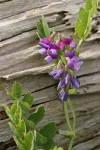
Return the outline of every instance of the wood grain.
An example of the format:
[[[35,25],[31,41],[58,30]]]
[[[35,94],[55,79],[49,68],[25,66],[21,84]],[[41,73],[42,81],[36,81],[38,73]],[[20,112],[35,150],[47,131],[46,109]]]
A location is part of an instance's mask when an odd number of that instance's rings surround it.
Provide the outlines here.
[[[27,91],[31,91],[35,99],[34,107],[33,105],[32,110],[33,112],[39,105],[44,104],[46,111],[46,115],[40,125],[41,126],[49,121],[55,121],[59,129],[65,129],[67,128],[63,111],[63,106],[62,102],[58,98],[57,87],[58,81],[54,81],[53,78],[48,75],[48,72],[52,69],[52,65],[47,65],[42,56],[38,53],[40,47],[35,45],[38,43],[38,38],[36,34],[36,24],[40,16],[43,14],[49,24],[49,26],[54,28],[58,31],[68,35],[74,31],[75,22],[78,14],[79,8],[85,5],[85,0],[45,0],[8,0],[0,0],[0,150],[13,150],[17,149],[14,142],[12,138],[12,133],[8,125],[9,120],[4,110],[3,104],[11,104],[12,102],[7,96],[2,86],[3,83],[8,83],[10,91],[12,84],[16,81],[20,82],[23,86],[23,96]],[[80,49],[80,57],[84,62],[84,63],[80,71],[76,72],[77,77],[80,79],[81,86],[77,91],[75,95],[72,95],[72,101],[75,107],[77,118],[77,131],[84,133],[88,133],[90,135],[86,137],[77,137],[73,146],[73,150],[100,150],[100,86],[100,2],[99,7],[93,19],[92,24],[92,28],[91,35],[87,39],[82,45]],[[64,150],[67,150],[68,141],[61,136],[57,133],[55,139],[56,143],[64,148]],[[69,113],[70,118],[72,122],[72,115],[70,111]]]

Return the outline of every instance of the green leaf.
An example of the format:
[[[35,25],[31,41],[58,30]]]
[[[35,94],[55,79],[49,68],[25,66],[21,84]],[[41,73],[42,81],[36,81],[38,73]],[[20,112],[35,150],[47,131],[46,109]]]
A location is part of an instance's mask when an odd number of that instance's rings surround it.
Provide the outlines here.
[[[58,55],[60,58],[63,54],[63,51],[61,50],[58,51]]]
[[[20,107],[21,106],[18,106],[16,112],[15,110],[14,119],[17,125],[21,120],[22,116],[22,111]]]
[[[9,108],[6,104],[5,106],[4,104],[5,110],[6,113],[13,123],[15,123],[13,114],[11,112],[10,106]]]
[[[66,131],[62,130],[59,130],[59,133],[64,136],[70,138],[74,136],[75,136],[75,132],[73,131],[68,131],[64,130]]]
[[[76,89],[70,89],[69,92],[69,94],[74,94],[76,91]]]
[[[88,14],[85,8],[80,8],[79,14],[79,18],[82,22],[84,26],[85,25],[86,27],[88,20]]]
[[[81,43],[82,43],[85,38],[90,34],[91,28],[91,21],[94,14],[98,6],[98,0],[86,0],[86,4],[84,8],[81,8],[79,12],[79,16],[75,26],[75,31],[80,39]]]
[[[75,27],[75,32],[78,34],[79,38],[83,38],[85,29],[85,27],[83,23],[80,19],[78,19],[76,24]]]
[[[41,17],[37,23],[37,34],[39,37],[40,38],[44,38],[45,36],[45,35],[42,23],[42,20]]]
[[[86,0],[86,5],[85,6],[87,11],[89,11],[92,7],[92,0]]]
[[[44,116],[45,112],[45,110],[44,106],[40,106],[36,111],[35,113],[34,111],[34,113],[30,115],[28,119],[32,121],[36,124],[42,120]]]
[[[90,26],[88,27],[87,28],[87,29],[84,35],[84,39],[85,38],[91,33],[91,28],[93,27]]]
[[[20,137],[21,139],[21,136],[17,130],[15,126],[12,122],[9,122],[9,125],[11,129],[16,137]]]
[[[34,132],[30,131],[24,136],[23,146],[24,144],[24,149],[27,150],[33,150],[34,148],[34,138],[33,133]]]
[[[49,138],[47,139],[51,139],[55,136],[56,132],[56,124],[53,122],[51,122],[47,124],[40,129],[39,133],[43,135],[43,136]]]
[[[46,144],[47,140],[48,139],[35,130],[34,133],[34,134],[36,145],[41,146]]]
[[[14,97],[12,98],[19,99],[22,95],[22,87],[20,83],[16,82],[13,84],[12,91],[11,95]]]
[[[21,137],[25,136],[23,135],[26,134],[26,126],[24,120],[22,120],[18,123],[17,128],[18,133],[22,136]]]
[[[75,131],[76,136],[85,137],[83,136],[87,137],[91,135],[87,134],[84,134],[76,132]]]
[[[50,150],[54,148],[55,146],[55,142],[51,139],[49,140],[48,141],[44,146],[43,145],[44,150]]]
[[[43,38],[50,37],[50,31],[52,30],[50,30],[48,25],[43,15],[39,20],[39,22],[37,24],[37,33],[39,37],[39,38]]]
[[[22,140],[18,138],[15,136],[13,137],[16,144],[20,150],[26,150],[23,145]]]
[[[29,129],[33,129],[35,127],[35,123],[30,120],[25,120],[26,127]]]
[[[43,28],[45,33],[45,37],[50,37],[50,32],[49,27],[44,17],[45,16],[42,16],[42,20]]]
[[[23,114],[25,114],[29,112],[31,107],[30,106],[27,102],[21,101],[20,100],[19,104],[22,110]]]
[[[11,113],[14,115],[16,111],[17,107],[17,101],[14,101],[14,102],[11,107]]]
[[[24,97],[22,100],[22,101],[27,102],[30,106],[31,107],[32,107],[33,101],[33,97],[31,93],[29,91]]]

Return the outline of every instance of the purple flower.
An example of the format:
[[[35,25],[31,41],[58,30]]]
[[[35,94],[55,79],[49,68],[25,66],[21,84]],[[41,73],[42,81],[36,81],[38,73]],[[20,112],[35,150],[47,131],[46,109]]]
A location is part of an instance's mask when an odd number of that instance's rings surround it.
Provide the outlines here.
[[[69,84],[71,79],[69,72],[65,77],[64,79],[61,79],[58,85],[58,88],[62,88],[61,89],[65,87],[65,85]]]
[[[45,44],[49,44],[54,40],[50,37],[48,38],[44,38],[39,41],[43,43]]]
[[[76,51],[74,49],[72,52],[68,51],[67,52],[65,55],[65,57],[69,57],[71,60],[75,55],[76,57]]]
[[[58,57],[58,55],[57,50],[53,49],[49,50],[48,51],[48,56],[49,54],[52,58],[53,59],[57,59]]]
[[[65,84],[65,79],[64,79],[60,80],[60,81],[58,85],[58,88],[62,88],[60,89],[64,88]]]
[[[83,61],[78,61],[74,66],[74,67],[76,71],[80,69],[80,67],[83,63]]]
[[[53,43],[43,42],[42,38],[41,41],[40,40],[39,45],[43,48],[50,50],[51,49],[59,50],[60,48],[58,45],[58,44]]]
[[[60,50],[59,49],[61,48],[57,45],[59,44],[51,43],[49,45],[50,49]]]
[[[48,56],[44,59],[49,63],[53,62],[52,61],[52,57],[51,56]]]
[[[64,41],[66,45],[68,45],[73,49],[77,47],[77,45],[73,40],[72,36],[69,37],[71,38],[65,38],[65,40]]]
[[[73,77],[75,78],[72,78],[71,83],[72,83],[72,87],[75,88],[79,88],[80,84],[80,82],[77,78]]]
[[[68,68],[74,68],[76,71],[80,69],[80,66],[84,63],[77,58],[79,57],[73,57],[73,58],[69,60],[67,64]]]
[[[65,38],[64,41],[66,45],[70,45],[73,40],[72,36],[69,37],[71,38]]]
[[[62,69],[54,70],[56,71],[52,71],[48,74],[54,77],[54,79],[58,80],[61,76],[62,77],[64,71],[63,67]]]
[[[70,44],[70,47],[73,49],[77,47],[77,44],[76,43],[72,41]]]
[[[64,69],[59,69],[54,77],[54,79],[58,80],[56,79],[58,79],[63,75]]]
[[[43,55],[47,54],[47,50],[44,48],[43,48],[39,50],[39,52],[42,56]]]
[[[70,77],[71,79],[69,72],[65,77],[65,84],[71,83],[70,82]]]
[[[49,75],[51,76],[55,76],[56,75],[58,70],[54,70],[50,72]]]
[[[63,91],[61,90],[59,94],[59,100],[60,98],[63,102],[64,101],[68,100],[69,96],[70,95],[66,92],[68,91]]]
[[[59,43],[58,43],[61,50],[64,50],[65,48],[65,44],[64,40],[60,39]]]
[[[50,46],[42,42],[39,42],[39,45],[44,48],[47,49],[51,48],[50,47]]]

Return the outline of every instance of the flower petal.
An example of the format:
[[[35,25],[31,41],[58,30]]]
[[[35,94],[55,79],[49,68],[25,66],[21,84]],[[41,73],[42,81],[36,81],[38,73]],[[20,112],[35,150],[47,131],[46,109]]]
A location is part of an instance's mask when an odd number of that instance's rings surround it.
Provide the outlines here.
[[[49,63],[53,62],[52,61],[52,57],[51,56],[48,56],[44,59]]]
[[[44,48],[49,49],[51,47],[49,45],[42,43],[44,42],[39,42],[39,45]]]
[[[64,71],[63,67],[62,69],[59,69],[54,77],[54,79],[58,80],[61,76],[62,77]]]
[[[70,77],[71,79],[69,72],[65,77],[65,84],[68,85],[66,84],[70,83]]]
[[[44,38],[39,41],[43,43],[45,44],[49,44],[54,40],[50,37],[48,38]]]
[[[53,76],[56,75],[56,74],[58,70],[54,70],[50,72],[49,75]]]
[[[47,52],[48,51],[44,48],[43,48],[39,50],[39,52],[41,55],[45,55]]]
[[[69,37],[71,38],[65,38],[64,41],[66,45],[70,45],[73,40],[72,36]]]
[[[72,41],[70,44],[70,47],[73,49],[77,47],[77,44],[76,43]]]
[[[77,72],[78,71],[83,63],[83,61],[80,61],[74,64],[74,68]]]
[[[61,79],[58,85],[58,88],[62,88],[60,89],[64,88],[65,84],[65,80],[63,79],[62,81]]]
[[[64,40],[60,39],[59,43],[58,43],[61,50],[64,50],[65,48],[65,44]]]
[[[80,86],[80,81],[76,78],[75,77],[71,79],[73,80],[71,81],[73,89],[74,88],[79,88]]]
[[[68,100],[69,96],[69,94],[65,91],[60,91],[59,96],[59,100],[60,98],[63,102],[64,101]]]
[[[49,45],[51,50],[52,49],[59,50],[61,48],[57,45],[59,44],[51,43]]]
[[[67,52],[65,55],[65,57],[69,57],[71,60],[75,55],[76,57],[76,51],[74,49],[72,52],[68,51]]]
[[[48,49],[48,53],[52,58],[53,59],[57,59],[58,57],[58,55],[57,50],[53,49],[49,50]]]

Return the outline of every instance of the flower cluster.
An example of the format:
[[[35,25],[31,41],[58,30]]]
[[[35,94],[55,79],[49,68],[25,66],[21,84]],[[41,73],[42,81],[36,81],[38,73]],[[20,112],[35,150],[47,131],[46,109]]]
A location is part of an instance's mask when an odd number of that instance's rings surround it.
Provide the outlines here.
[[[52,36],[48,38],[46,38],[40,39],[39,45],[43,48],[39,50],[40,54],[44,55],[45,56],[45,60],[49,63],[54,62],[55,64],[55,69],[48,74],[54,77],[53,78],[56,80],[59,80],[58,88],[59,92],[59,99],[65,101],[69,98],[70,94],[69,90],[79,88],[80,84],[79,80],[75,77],[74,72],[75,71],[79,70],[81,65],[83,64],[83,62],[79,60],[78,54],[76,53],[76,49],[77,45],[74,41],[72,36],[71,36],[68,38],[57,35],[58,36]]]

